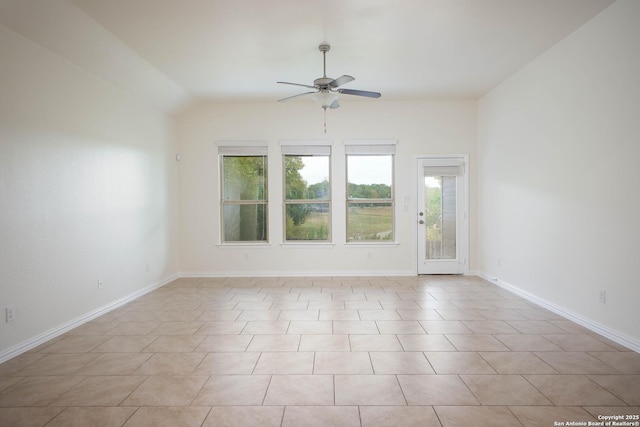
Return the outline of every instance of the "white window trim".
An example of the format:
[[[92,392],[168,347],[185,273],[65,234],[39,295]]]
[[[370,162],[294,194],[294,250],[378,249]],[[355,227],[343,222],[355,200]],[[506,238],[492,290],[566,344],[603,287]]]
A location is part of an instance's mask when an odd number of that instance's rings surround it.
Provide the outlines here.
[[[279,142],[280,146],[333,146],[333,142],[330,140],[281,140]]]
[[[232,249],[251,248],[266,249],[273,245],[268,242],[233,242],[223,243],[225,242],[216,244],[217,247],[227,249]]]
[[[235,147],[239,148],[244,147],[262,147],[268,150],[269,144],[267,141],[254,140],[242,141],[233,141],[226,140],[222,141],[218,141],[214,143],[220,150],[220,147]]]
[[[297,249],[329,248],[332,248],[336,246],[335,243],[328,241],[285,241],[279,245],[284,248]]]
[[[375,241],[350,241],[346,243],[345,247],[350,248],[364,248],[368,247],[372,248],[391,247],[396,247],[400,246],[400,243],[396,241],[381,241],[378,243]]]

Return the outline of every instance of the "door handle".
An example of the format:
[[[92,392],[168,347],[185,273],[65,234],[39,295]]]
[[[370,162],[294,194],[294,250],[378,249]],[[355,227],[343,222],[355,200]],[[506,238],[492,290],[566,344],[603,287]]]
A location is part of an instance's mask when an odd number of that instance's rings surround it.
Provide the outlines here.
[[[422,220],[417,221],[420,223],[418,224],[424,224],[424,221]]]

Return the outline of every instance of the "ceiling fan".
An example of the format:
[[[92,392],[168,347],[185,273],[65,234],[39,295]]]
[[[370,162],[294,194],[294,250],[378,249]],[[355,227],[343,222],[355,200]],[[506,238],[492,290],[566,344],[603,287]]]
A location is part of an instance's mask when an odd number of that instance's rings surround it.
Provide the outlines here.
[[[315,99],[326,112],[326,108],[334,109],[339,107],[338,98],[338,94],[361,96],[373,98],[379,98],[381,94],[376,92],[339,88],[343,85],[355,80],[353,76],[343,75],[335,79],[326,76],[326,54],[330,49],[330,45],[326,44],[320,44],[319,49],[323,55],[323,77],[318,78],[313,81],[313,85],[309,85],[303,84],[279,81],[277,83],[304,87],[315,90],[277,100],[280,102],[290,100],[294,98],[310,95]]]

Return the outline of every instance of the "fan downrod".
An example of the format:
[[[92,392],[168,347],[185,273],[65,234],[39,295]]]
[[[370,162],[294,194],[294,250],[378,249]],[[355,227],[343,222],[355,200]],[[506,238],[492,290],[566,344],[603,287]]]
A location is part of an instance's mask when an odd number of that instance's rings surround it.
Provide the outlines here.
[[[322,90],[327,90],[329,84],[333,79],[327,77],[326,72],[326,54],[330,49],[330,44],[320,44],[319,49],[323,55],[323,77],[314,80],[314,85],[318,87]]]

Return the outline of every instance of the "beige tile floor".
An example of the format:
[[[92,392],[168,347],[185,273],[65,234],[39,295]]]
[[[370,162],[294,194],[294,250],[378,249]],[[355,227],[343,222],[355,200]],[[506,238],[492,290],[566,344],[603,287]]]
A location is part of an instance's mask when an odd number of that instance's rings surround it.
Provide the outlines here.
[[[181,279],[0,365],[0,426],[402,426],[555,426],[554,422],[596,421],[599,415],[640,415],[640,355],[476,277],[423,276],[419,277],[243,278]]]

